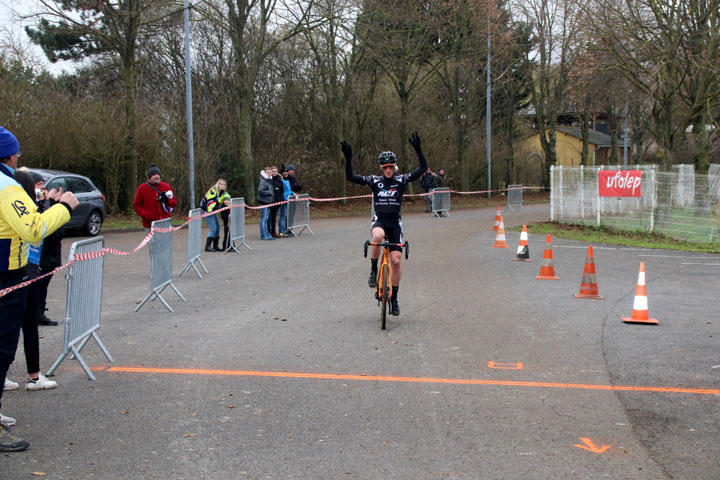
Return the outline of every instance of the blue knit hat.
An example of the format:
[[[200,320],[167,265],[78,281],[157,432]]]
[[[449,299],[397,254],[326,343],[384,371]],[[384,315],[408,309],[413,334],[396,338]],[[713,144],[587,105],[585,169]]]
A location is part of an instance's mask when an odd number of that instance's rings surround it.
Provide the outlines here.
[[[19,143],[15,136],[10,132],[3,127],[0,126],[0,158],[6,158],[11,156],[19,152],[20,148]]]
[[[288,165],[287,170],[288,171],[295,171],[295,168],[293,164],[289,164],[291,165]]]

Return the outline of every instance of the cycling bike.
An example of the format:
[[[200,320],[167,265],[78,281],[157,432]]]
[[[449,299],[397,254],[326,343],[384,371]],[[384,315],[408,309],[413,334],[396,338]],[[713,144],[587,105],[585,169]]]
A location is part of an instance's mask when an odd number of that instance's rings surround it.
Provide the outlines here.
[[[366,240],[364,247],[364,257],[367,258],[368,247],[377,246],[383,248],[378,273],[375,296],[381,309],[380,319],[381,321],[381,329],[386,329],[386,320],[387,314],[390,309],[390,301],[392,293],[391,268],[390,257],[390,247],[397,246],[405,250],[405,259],[408,259],[409,253],[409,244],[407,241],[403,244],[389,243],[387,241],[379,243],[374,243]]]

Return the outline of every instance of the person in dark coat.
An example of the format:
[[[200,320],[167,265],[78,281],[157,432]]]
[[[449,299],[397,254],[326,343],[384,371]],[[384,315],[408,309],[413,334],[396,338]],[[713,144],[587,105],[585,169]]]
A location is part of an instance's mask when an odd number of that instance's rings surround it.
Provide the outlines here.
[[[423,174],[420,181],[422,189],[425,193],[429,193],[434,187],[434,174],[429,167]],[[425,212],[431,212],[432,200],[430,195],[427,195],[424,197],[425,201]]]
[[[40,275],[44,275],[52,271],[62,265],[62,248],[61,241],[63,237],[63,233],[59,230],[44,238],[39,266],[40,268]],[[37,324],[43,326],[55,326],[59,323],[52,320],[47,317],[45,313],[47,310],[47,293],[49,285],[53,275],[42,278],[37,282],[38,296]],[[44,185],[44,178],[39,174],[33,171],[32,176],[35,183],[35,190],[38,201],[39,212],[42,212],[46,210],[56,202],[50,199]]]
[[[302,189],[297,180],[295,176],[295,169],[294,165],[290,164],[287,168],[288,176],[287,178],[290,183],[291,189],[293,193],[299,193]]]
[[[447,182],[444,168],[440,168],[434,178],[433,188],[443,188],[447,186]]]
[[[276,166],[272,166],[272,181],[274,192],[274,203],[284,202],[284,186],[280,175]],[[275,238],[280,238],[280,236],[277,232],[277,218],[280,204],[270,207],[270,216],[268,226],[268,230],[271,236]]]
[[[268,229],[270,213],[270,207],[266,207],[266,205],[273,203],[275,198],[274,191],[274,187],[271,179],[272,171],[271,167],[267,167],[260,172],[260,178],[257,190],[257,205],[263,208],[260,209],[260,219],[259,223],[260,235],[261,240],[275,240],[269,233]]]

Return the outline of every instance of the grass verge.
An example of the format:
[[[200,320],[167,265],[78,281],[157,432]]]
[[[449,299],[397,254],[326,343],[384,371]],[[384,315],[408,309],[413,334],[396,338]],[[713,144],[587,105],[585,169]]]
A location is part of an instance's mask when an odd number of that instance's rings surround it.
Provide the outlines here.
[[[612,230],[608,228],[546,222],[527,225],[528,231],[534,234],[550,234],[554,237],[581,241],[591,243],[602,243],[627,246],[633,246],[654,249],[660,249],[677,250],[706,253],[720,253],[720,243],[698,243],[674,239],[661,234],[653,233],[648,233],[644,231],[632,231]],[[520,231],[521,227],[514,227],[509,230]]]

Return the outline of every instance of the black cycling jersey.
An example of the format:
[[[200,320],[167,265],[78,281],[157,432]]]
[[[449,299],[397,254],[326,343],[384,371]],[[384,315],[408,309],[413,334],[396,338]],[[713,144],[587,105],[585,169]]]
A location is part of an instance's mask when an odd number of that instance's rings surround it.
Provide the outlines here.
[[[373,201],[375,214],[379,218],[389,220],[395,218],[399,218],[404,192],[407,185],[421,177],[424,171],[427,170],[427,163],[421,151],[418,155],[420,166],[409,174],[395,174],[389,179],[384,176],[360,176],[353,173],[351,161],[346,158],[346,179],[357,184],[370,186],[373,193]]]

